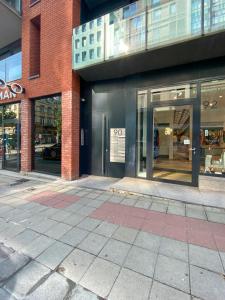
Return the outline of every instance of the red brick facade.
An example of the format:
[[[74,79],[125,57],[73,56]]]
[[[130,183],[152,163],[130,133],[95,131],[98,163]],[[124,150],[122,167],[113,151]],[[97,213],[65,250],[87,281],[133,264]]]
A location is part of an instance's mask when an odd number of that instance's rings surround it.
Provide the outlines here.
[[[61,167],[62,173],[62,177],[67,180],[72,180],[79,176],[80,127],[80,85],[79,78],[72,70],[72,29],[80,23],[80,0],[40,0],[30,7],[30,0],[23,0],[22,29],[22,78],[21,83],[25,89],[25,93],[21,102],[21,171],[28,172],[32,170],[32,116],[31,111],[33,99],[58,93],[62,95],[62,163]],[[35,44],[39,42],[32,40],[31,36],[34,29],[31,20],[40,19],[40,74],[34,78],[30,77],[37,66],[30,66],[30,62],[34,60],[35,51],[31,54],[31,47],[35,50]]]

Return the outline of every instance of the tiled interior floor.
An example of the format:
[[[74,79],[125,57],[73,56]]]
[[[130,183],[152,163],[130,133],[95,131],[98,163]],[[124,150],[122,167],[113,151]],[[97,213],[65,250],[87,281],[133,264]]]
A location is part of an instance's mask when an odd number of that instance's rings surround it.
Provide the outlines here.
[[[225,281],[223,275],[225,271],[225,209],[187,204],[162,198],[117,193],[65,184],[53,183],[32,192],[28,191],[0,198],[0,300],[12,295],[17,299],[39,299],[44,300],[79,299],[78,296],[93,300],[99,297],[112,300],[145,300],[202,299],[209,300],[224,299],[225,291]]]

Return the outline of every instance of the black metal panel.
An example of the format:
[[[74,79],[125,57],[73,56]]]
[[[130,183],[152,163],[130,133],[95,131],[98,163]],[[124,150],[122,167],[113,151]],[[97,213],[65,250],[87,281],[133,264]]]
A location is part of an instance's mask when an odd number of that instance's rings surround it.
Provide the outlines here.
[[[138,54],[131,55],[94,65],[77,71],[80,75],[83,78],[87,81],[93,81],[106,80],[116,78],[122,78],[126,76],[132,75],[149,71],[181,65],[219,57],[225,57],[225,43],[221,42],[225,40],[225,31],[219,33],[210,35],[180,43],[152,50],[145,51]]]
[[[135,177],[136,175],[136,100],[137,90],[135,89],[125,89],[124,92],[125,99],[124,100],[126,105],[125,112],[126,134],[126,163],[125,176],[130,177]]]
[[[125,107],[124,90],[122,89],[109,90],[107,92],[98,87],[97,91],[94,88],[92,95],[92,154],[91,173],[97,175],[103,175],[113,177],[123,177],[125,172],[125,163],[110,163],[110,128],[125,128]]]
[[[125,6],[133,2],[135,2],[135,0],[85,0],[81,1],[81,23],[84,23],[106,14],[113,11]]]

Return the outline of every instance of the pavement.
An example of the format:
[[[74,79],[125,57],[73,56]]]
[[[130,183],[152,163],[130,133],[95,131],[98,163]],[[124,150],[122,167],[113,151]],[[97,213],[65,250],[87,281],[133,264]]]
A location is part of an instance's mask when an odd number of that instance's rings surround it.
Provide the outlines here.
[[[38,181],[32,179],[28,182],[17,185],[16,191],[6,180],[4,185],[0,174],[0,221],[0,300],[32,299],[43,300],[95,300],[99,299],[122,300],[180,300],[185,299],[225,300],[225,209],[223,208],[192,204],[167,198],[122,192],[114,192],[107,189],[100,189],[100,185],[88,187],[78,182],[66,182],[62,180]]]

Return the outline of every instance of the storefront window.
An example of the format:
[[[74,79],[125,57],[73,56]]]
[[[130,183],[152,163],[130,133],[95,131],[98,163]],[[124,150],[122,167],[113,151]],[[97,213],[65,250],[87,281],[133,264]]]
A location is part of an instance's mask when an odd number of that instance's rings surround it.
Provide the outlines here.
[[[19,171],[20,165],[20,103],[14,104],[8,104],[0,106],[0,169],[6,169],[12,171]]]
[[[202,174],[225,175],[225,79],[220,81],[213,81],[202,84],[201,93],[201,131],[200,135],[201,153],[201,165],[200,170]]]
[[[56,175],[61,175],[61,96],[53,96],[51,97],[43,98],[35,101],[34,106],[34,170],[45,173]]]
[[[137,110],[137,176],[140,177],[146,178],[146,166],[147,146],[147,140],[146,142],[147,136],[147,91],[143,91],[138,93]]]

